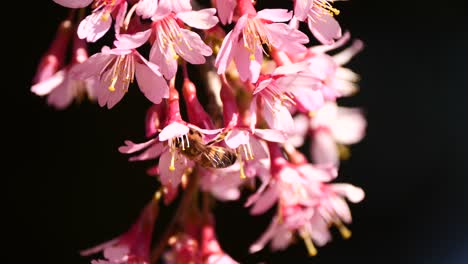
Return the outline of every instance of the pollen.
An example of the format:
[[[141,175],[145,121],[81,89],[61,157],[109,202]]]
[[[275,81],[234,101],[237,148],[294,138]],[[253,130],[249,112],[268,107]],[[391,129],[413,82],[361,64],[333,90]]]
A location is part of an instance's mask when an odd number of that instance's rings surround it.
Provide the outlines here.
[[[321,11],[322,14],[326,14],[332,16],[336,15],[335,16],[340,14],[340,11],[332,6],[327,0],[315,0],[313,6],[317,8]]]
[[[175,171],[175,152],[172,152],[171,155],[171,160],[169,168],[170,171]]]
[[[128,89],[129,84],[133,82],[134,80],[135,67],[134,56],[130,54],[126,55],[122,55],[118,56],[108,63],[110,70],[105,73],[105,75],[109,84],[108,89],[111,92],[115,92],[117,87],[121,87],[125,93]]]
[[[337,226],[337,227],[340,233],[344,239],[349,239],[351,237],[352,233],[343,223],[339,222],[334,224]]]
[[[243,45],[250,53],[249,59],[254,61],[255,57],[255,53],[258,48],[260,48],[264,54],[268,54],[263,47],[264,44],[270,51],[271,47],[270,39],[271,39],[270,35],[268,31],[265,27],[263,22],[258,19],[254,18],[248,20],[246,25],[243,30]]]

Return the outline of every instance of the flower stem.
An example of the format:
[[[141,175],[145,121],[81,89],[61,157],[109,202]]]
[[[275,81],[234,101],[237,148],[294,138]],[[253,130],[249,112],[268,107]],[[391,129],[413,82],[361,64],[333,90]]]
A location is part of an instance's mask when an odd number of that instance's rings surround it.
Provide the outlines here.
[[[166,228],[158,243],[152,248],[151,253],[151,263],[157,263],[165,249],[169,239],[175,232],[178,224],[184,219],[185,214],[188,210],[194,197],[194,195],[198,189],[198,183],[199,177],[196,171],[190,175],[188,179],[187,187],[180,202],[172,220]]]

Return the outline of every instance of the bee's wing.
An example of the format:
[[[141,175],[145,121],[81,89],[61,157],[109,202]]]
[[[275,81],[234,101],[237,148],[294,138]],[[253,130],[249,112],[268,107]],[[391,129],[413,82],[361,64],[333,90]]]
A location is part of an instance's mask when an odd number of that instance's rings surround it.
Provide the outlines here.
[[[206,149],[201,156],[201,164],[206,167],[219,168],[224,168],[228,167],[232,165],[236,162],[237,156],[234,151],[229,150],[225,148],[217,146],[211,146]]]

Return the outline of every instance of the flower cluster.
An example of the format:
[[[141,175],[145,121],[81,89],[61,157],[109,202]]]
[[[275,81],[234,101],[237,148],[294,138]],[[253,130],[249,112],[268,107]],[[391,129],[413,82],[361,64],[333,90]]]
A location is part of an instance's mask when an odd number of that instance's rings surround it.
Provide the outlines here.
[[[64,109],[84,95],[110,109],[120,102],[135,80],[140,90],[153,105],[148,109],[146,119],[146,141],[138,144],[128,140],[118,149],[121,153],[130,155],[130,161],[153,160],[154,164],[147,172],[159,180],[160,185],[134,225],[125,233],[117,238],[81,253],[87,255],[103,251],[103,260],[95,260],[91,263],[153,263],[162,259],[167,263],[238,263],[223,251],[216,237],[211,207],[214,201],[242,200],[241,190],[246,186],[257,188],[244,202],[253,216],[275,207],[276,213],[262,236],[249,247],[251,253],[261,250],[269,243],[273,250],[284,249],[297,237],[303,240],[310,255],[317,254],[316,246],[322,246],[331,240],[330,227],[335,226],[346,239],[352,234],[345,224],[351,223],[351,213],[346,201],[357,203],[364,198],[363,190],[350,184],[333,182],[337,177],[341,160],[349,156],[349,145],[359,142],[365,134],[366,121],[361,110],[338,106],[336,99],[356,94],[359,76],[344,65],[364,47],[360,40],[350,41],[350,33],[343,31],[334,17],[340,13],[330,0],[291,0],[291,11],[284,9],[257,10],[252,0],[212,0],[213,8],[201,8],[187,0],[53,0],[58,4],[71,9],[70,14],[60,25],[49,49],[41,59],[31,90],[39,96],[47,96],[47,103],[59,109]],[[181,198],[173,220],[158,243],[152,243],[153,229],[162,203],[169,204],[180,194]],[[113,42],[92,56],[88,56],[87,43],[102,43],[105,35],[113,36]],[[207,83],[193,83],[187,63],[200,66],[198,72]],[[298,30],[301,22],[307,23],[311,34]],[[307,45],[311,35],[321,44],[313,46]],[[310,142],[309,148],[303,146],[305,142]],[[209,101],[200,102],[201,96]]]

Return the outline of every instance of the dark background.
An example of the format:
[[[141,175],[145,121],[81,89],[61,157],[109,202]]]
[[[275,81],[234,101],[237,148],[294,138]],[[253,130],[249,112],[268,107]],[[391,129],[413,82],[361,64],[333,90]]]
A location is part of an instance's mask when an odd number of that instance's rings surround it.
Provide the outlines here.
[[[468,38],[466,32],[466,8],[456,2],[355,0],[335,4],[343,12],[337,17],[344,29],[349,29],[354,37],[362,39],[367,47],[348,65],[362,76],[360,94],[343,103],[364,107],[369,123],[366,139],[353,147],[351,161],[343,163],[338,180],[352,183],[366,190],[366,199],[358,205],[351,205],[354,221],[350,227],[353,232],[352,238],[346,242],[335,232],[333,242],[320,249],[317,257],[308,257],[303,243],[299,241],[285,251],[270,254],[268,249],[251,256],[247,254],[248,247],[266,228],[269,217],[249,217],[247,211],[238,203],[219,204],[216,209],[218,235],[224,249],[241,263],[344,263],[468,263],[467,164],[467,123],[465,103],[468,98]],[[8,262],[25,263],[29,260],[38,263],[88,263],[89,259],[78,256],[78,251],[114,237],[127,230],[153,192],[156,184],[154,179],[145,175],[146,163],[127,163],[127,157],[118,153],[117,148],[126,139],[143,141],[144,115],[149,103],[135,88],[111,111],[86,102],[60,112],[48,107],[43,99],[30,93],[30,83],[40,57],[47,48],[58,24],[66,15],[66,10],[50,1],[29,1],[30,14],[23,16],[28,26],[20,28],[27,47],[21,50],[22,60],[17,72],[22,83],[6,88],[15,90],[13,100],[3,99],[10,108],[3,113],[11,124],[2,128],[9,134],[5,140],[7,160],[7,203],[14,208],[4,217],[11,222],[7,226]],[[162,224],[155,229],[159,232],[165,228]],[[164,213],[163,223],[170,216]],[[268,2],[259,0],[260,5]]]

